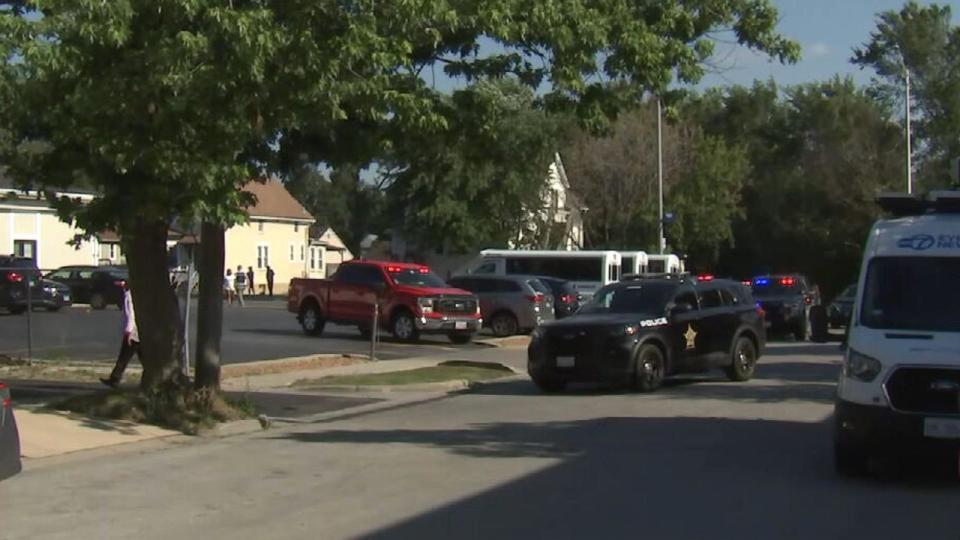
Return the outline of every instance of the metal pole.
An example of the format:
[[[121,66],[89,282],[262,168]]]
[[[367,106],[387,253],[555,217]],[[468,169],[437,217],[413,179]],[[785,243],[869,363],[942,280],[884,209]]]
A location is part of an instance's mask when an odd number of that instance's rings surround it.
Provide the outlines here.
[[[373,318],[371,328],[370,359],[372,361],[376,360],[376,344],[378,336],[379,301],[379,297],[374,302]]]
[[[913,191],[912,172],[912,147],[911,116],[911,86],[909,70],[904,66],[906,93],[905,106],[906,128],[906,161],[907,183],[907,193],[911,195]]]
[[[657,96],[657,140],[658,162],[658,190],[659,208],[658,231],[659,253],[663,254],[666,247],[666,241],[664,235],[664,225],[663,221],[664,217],[663,198],[663,172],[662,139],[662,121],[661,100]]]
[[[28,353],[27,358],[28,362],[32,362],[32,292],[32,271],[28,270],[26,273],[27,299],[27,343]]]
[[[194,268],[192,255],[190,256],[187,268],[187,275],[185,297],[184,334],[184,354],[183,356],[184,364],[182,368],[185,375],[189,375],[190,365],[190,352],[189,340],[191,301],[191,294],[193,281],[192,278]]]

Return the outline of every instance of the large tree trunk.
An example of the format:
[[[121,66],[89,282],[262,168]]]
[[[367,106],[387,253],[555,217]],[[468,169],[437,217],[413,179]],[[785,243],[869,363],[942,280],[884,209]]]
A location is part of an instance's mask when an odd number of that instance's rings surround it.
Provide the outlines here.
[[[153,389],[166,382],[174,380],[180,373],[177,358],[181,347],[180,314],[178,302],[169,280],[167,249],[168,224],[164,222],[140,221],[129,230],[123,231],[127,251],[126,256],[129,269],[131,289],[141,347],[140,357],[143,367],[141,386],[143,390]]]
[[[223,312],[223,277],[225,261],[225,232],[223,226],[205,221],[202,225],[199,261],[199,275],[200,281],[198,307],[198,323],[196,353],[196,375],[195,382],[197,388],[209,388],[218,390],[220,385],[221,347]]]

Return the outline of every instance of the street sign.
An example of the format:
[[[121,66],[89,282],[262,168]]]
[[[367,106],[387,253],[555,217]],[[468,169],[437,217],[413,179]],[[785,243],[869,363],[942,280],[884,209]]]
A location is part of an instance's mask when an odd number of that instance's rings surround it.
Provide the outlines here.
[[[675,220],[675,214],[672,212],[666,212],[668,213],[664,213],[663,220],[664,224],[670,224],[674,222]]]

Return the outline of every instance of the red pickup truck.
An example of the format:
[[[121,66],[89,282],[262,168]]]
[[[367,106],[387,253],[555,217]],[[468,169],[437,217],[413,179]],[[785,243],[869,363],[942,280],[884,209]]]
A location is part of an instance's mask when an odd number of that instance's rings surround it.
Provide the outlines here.
[[[470,292],[450,287],[427,267],[417,264],[362,260],[343,263],[330,279],[295,278],[291,280],[288,296],[288,310],[297,314],[297,318],[306,334],[316,336],[322,334],[326,322],[357,326],[363,336],[370,336],[375,306],[379,305],[378,327],[390,330],[396,338],[402,341],[415,341],[421,333],[445,333],[453,343],[468,343],[483,325],[478,299]]]

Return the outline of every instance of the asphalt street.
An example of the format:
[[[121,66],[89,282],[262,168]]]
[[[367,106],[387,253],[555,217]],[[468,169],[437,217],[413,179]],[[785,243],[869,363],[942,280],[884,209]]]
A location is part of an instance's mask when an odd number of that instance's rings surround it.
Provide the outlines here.
[[[369,354],[369,341],[361,338],[355,327],[329,325],[321,338],[309,337],[303,334],[293,314],[287,312],[283,302],[253,300],[244,308],[226,306],[224,311],[223,360],[225,364],[327,353]],[[115,306],[98,312],[84,307],[78,306],[53,313],[35,310],[31,321],[34,357],[49,360],[90,360],[113,361],[119,349],[121,313]],[[482,347],[477,345],[453,345],[443,336],[424,336],[419,344],[406,344],[395,341],[384,332],[378,345],[378,358],[387,359],[433,355]],[[24,357],[27,353],[27,316],[0,313],[0,354]]]
[[[473,392],[372,413],[313,423],[289,424],[269,431],[223,439],[197,439],[193,443],[37,467],[0,484],[3,515],[0,531],[6,539],[143,538],[304,538],[521,538],[793,538],[956,539],[960,486],[955,476],[925,469],[855,480],[835,476],[831,456],[831,405],[840,358],[835,345],[772,344],[753,381],[733,384],[713,374],[675,380],[655,394],[637,394],[614,388],[582,387],[560,395],[541,395],[527,379],[500,382]],[[522,364],[523,350],[498,351]]]

